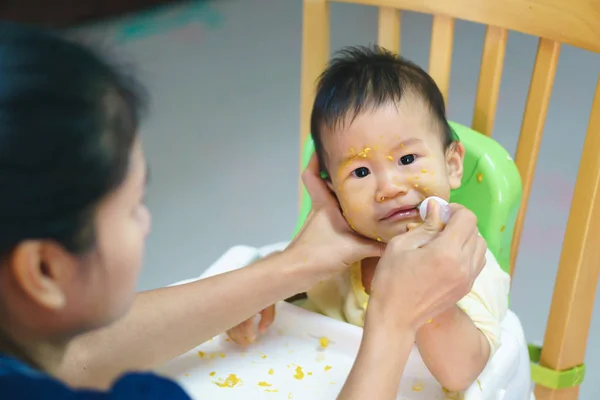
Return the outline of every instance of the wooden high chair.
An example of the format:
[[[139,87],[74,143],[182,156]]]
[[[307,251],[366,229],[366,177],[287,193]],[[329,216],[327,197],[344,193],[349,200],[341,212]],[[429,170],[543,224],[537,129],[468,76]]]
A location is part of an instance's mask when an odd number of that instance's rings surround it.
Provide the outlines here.
[[[540,37],[515,159],[523,184],[522,201],[515,224],[511,252],[510,272],[512,276],[532,182],[562,42],[600,54],[600,2],[583,0],[335,0],[339,2],[361,4],[379,7],[378,45],[400,54],[400,10],[433,14],[433,23],[429,65],[429,71],[446,99],[448,94],[455,18],[487,24],[472,129],[491,137],[501,79],[508,29]],[[584,357],[600,268],[600,188],[600,79],[597,85],[564,241],[543,347],[540,355],[531,354],[535,362],[539,356],[535,393],[537,399],[577,399],[582,378]],[[303,11],[302,73],[301,84],[301,150],[309,134],[311,109],[315,94],[315,82],[329,61],[329,0],[304,0]]]

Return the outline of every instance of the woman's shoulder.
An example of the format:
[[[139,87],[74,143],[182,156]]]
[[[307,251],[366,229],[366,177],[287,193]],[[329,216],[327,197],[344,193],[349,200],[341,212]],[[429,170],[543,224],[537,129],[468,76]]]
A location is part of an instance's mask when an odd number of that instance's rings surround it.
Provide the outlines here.
[[[189,400],[191,399],[180,386],[170,380],[151,373],[131,373],[124,375],[107,391],[100,391],[88,389],[73,389],[52,377],[31,369],[14,360],[0,357],[0,386],[3,398],[30,400],[55,400],[59,399],[88,400],[126,400],[145,399],[152,400],[156,399]]]

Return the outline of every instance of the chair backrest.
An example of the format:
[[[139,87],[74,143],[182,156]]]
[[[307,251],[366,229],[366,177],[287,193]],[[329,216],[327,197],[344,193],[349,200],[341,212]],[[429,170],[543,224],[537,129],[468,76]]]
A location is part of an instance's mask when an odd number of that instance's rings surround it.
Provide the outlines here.
[[[400,10],[415,11],[433,15],[433,21],[429,65],[429,71],[446,99],[449,85],[455,18],[487,25],[472,126],[475,131],[491,137],[501,79],[508,29],[539,37],[539,41],[516,153],[515,162],[522,179],[522,200],[515,222],[510,254],[510,266],[511,276],[513,271],[554,79],[562,43],[600,53],[600,2],[593,0],[336,0],[340,2],[375,6],[379,8],[378,44],[400,54]],[[600,82],[598,83],[569,217],[540,361],[540,365],[554,371],[569,370],[583,363],[597,284],[600,273],[600,246],[592,240],[600,234],[600,205],[600,180],[600,134]],[[315,94],[315,82],[327,64],[330,53],[329,16],[329,0],[303,0],[303,11],[300,145],[309,137],[311,109]],[[574,399],[578,397],[579,382],[560,389],[538,385],[535,392],[538,398],[551,398]]]
[[[451,201],[465,206],[474,212],[478,218],[478,227],[481,234],[486,240],[489,249],[494,254],[502,268],[508,273],[510,265],[510,246],[515,222],[521,199],[521,179],[515,164],[505,149],[495,141],[463,125],[453,122],[449,122],[465,147],[464,170],[461,187],[451,192]],[[298,233],[305,221],[311,209],[311,199],[304,187],[300,211],[294,235]],[[314,152],[314,144],[310,135],[305,142],[302,157],[302,163],[305,168]]]

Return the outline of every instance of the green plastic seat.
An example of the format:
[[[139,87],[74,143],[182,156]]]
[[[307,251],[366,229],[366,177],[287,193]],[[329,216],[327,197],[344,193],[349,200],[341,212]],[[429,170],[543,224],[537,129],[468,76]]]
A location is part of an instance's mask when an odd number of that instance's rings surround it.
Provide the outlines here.
[[[494,140],[475,131],[466,126],[453,122],[449,123],[465,147],[466,151],[464,162],[464,173],[461,187],[451,192],[451,202],[462,204],[475,213],[478,219],[478,227],[481,234],[486,240],[489,249],[494,254],[502,268],[508,273],[510,268],[510,251],[515,221],[519,209],[522,192],[522,187],[520,175],[514,162],[506,150]],[[303,186],[300,212],[294,236],[298,233],[311,209],[311,199]],[[302,154],[302,164],[305,169],[314,151],[314,145],[310,135],[304,146]]]

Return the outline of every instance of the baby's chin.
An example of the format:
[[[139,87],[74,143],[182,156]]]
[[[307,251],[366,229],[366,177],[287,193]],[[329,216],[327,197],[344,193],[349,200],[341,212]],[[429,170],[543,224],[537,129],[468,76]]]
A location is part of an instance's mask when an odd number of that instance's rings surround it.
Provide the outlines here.
[[[366,234],[357,230],[354,230],[359,234],[364,237],[384,243],[387,243],[391,240],[396,237],[404,234],[422,224],[422,221],[418,220],[412,221],[404,221],[400,223],[396,224],[392,227],[387,227],[383,231],[383,229],[378,231],[376,236],[371,232],[370,234]]]

